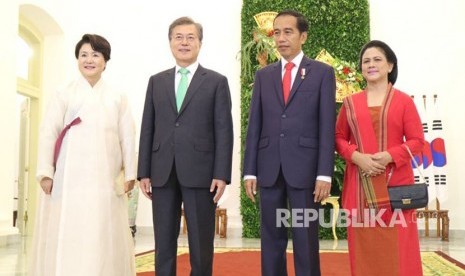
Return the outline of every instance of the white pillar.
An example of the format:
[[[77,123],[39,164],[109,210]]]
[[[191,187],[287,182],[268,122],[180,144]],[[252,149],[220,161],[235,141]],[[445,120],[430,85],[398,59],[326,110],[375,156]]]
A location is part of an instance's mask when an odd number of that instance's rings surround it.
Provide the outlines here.
[[[17,116],[16,105],[16,59],[15,55],[18,30],[18,5],[16,1],[2,1],[2,6],[0,9],[0,32],[2,35],[2,43],[0,43],[0,74],[1,78],[0,85],[0,126],[1,130],[0,139],[0,151],[1,155],[0,168],[0,185],[1,189],[0,196],[0,247],[8,242],[8,238],[18,233],[17,228],[13,228],[13,203],[15,156],[15,134],[16,129],[14,116]]]

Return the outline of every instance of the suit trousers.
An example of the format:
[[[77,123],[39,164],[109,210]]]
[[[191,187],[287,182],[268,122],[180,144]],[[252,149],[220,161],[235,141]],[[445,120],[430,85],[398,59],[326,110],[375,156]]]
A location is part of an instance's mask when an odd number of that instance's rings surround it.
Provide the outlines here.
[[[181,214],[183,205],[188,231],[188,239],[191,269],[191,276],[207,276],[212,275],[214,238],[215,234],[215,213],[216,205],[213,201],[214,193],[210,193],[209,188],[192,188],[183,186],[178,180],[174,163],[172,169],[169,179],[165,185],[161,187],[152,187],[152,201],[153,219],[155,239],[155,274],[158,276],[176,276],[177,242],[180,231]]]
[[[286,252],[288,240],[288,227],[282,223],[278,223],[283,210],[289,210],[291,213],[295,211],[302,216],[305,210],[318,211],[320,204],[314,202],[313,187],[306,189],[299,189],[291,187],[286,181],[281,169],[278,178],[275,184],[270,187],[260,187],[261,230],[261,256],[262,262],[261,267],[263,276],[283,276],[287,275],[286,257]],[[292,236],[294,259],[295,276],[320,276],[319,246],[318,233],[318,218],[309,222],[304,219],[296,220],[300,223],[293,225],[293,220],[291,214],[290,224]]]

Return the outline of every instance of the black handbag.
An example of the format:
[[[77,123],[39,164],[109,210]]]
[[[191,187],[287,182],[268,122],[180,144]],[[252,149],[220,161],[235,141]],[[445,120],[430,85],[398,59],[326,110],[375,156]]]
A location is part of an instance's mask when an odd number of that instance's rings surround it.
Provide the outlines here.
[[[418,165],[416,161],[410,151],[408,146],[404,145],[415,165],[415,166],[423,180],[423,183],[401,185],[399,186],[388,187],[388,191],[392,209],[402,209],[402,210],[423,208],[428,205],[428,187],[424,177],[420,170]]]

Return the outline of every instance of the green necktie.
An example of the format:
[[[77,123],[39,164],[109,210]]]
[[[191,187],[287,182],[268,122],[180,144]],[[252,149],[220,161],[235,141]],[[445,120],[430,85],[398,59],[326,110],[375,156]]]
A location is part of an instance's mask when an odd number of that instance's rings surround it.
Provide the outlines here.
[[[180,75],[181,73],[181,78],[178,86],[176,96],[176,100],[177,110],[179,111],[181,107],[187,91],[188,85],[188,79],[187,75],[189,72],[190,71],[185,68],[180,68],[179,71]]]

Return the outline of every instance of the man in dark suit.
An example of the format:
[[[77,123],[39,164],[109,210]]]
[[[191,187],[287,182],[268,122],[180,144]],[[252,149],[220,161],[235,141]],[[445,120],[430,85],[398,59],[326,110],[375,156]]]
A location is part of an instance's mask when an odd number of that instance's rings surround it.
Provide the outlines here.
[[[212,275],[213,249],[216,205],[231,177],[233,134],[230,93],[227,78],[214,71],[204,68],[198,63],[197,58],[202,44],[203,32],[202,26],[186,16],[173,21],[169,28],[169,37],[171,50],[176,62],[176,67],[159,73],[150,78],[148,85],[141,128],[138,169],[141,190],[152,202],[155,239],[155,272],[157,276],[165,275],[176,276],[177,241],[180,229],[181,209],[182,203],[187,223],[189,248],[191,264],[191,275],[202,276]]]
[[[287,229],[281,217],[283,210],[292,209],[287,213],[301,216],[295,222],[296,216],[291,221],[294,257],[294,264],[296,275],[320,275],[318,229],[318,218],[313,218],[310,222],[303,216],[317,213],[319,202],[328,197],[334,168],[335,92],[335,76],[332,67],[304,56],[302,46],[306,41],[309,24],[302,14],[294,11],[283,11],[276,16],[273,23],[275,44],[282,57],[281,60],[262,69],[256,73],[250,111],[243,168],[247,196],[254,202],[258,184],[260,190],[262,275],[287,275],[286,261]]]

